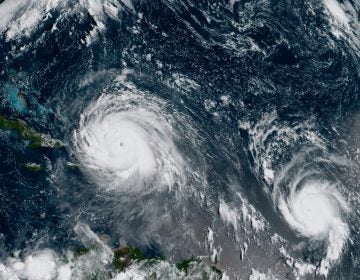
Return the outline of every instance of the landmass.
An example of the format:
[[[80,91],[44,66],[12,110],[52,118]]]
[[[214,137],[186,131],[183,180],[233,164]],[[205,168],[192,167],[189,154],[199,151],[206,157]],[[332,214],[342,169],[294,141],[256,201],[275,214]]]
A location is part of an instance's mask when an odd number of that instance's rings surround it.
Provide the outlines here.
[[[30,127],[25,121],[18,119],[13,119],[0,115],[0,129],[11,130],[16,132],[21,138],[30,142],[30,147],[33,148],[47,147],[50,148],[58,148],[64,146],[63,142],[57,139],[55,139],[50,136],[46,134],[41,133]]]

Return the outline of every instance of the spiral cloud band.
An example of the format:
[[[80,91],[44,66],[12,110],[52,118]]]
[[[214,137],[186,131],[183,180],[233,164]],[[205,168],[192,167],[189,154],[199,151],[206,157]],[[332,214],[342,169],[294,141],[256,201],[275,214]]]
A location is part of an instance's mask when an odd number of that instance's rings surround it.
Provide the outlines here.
[[[319,181],[310,181],[303,186],[300,190],[291,189],[289,197],[285,200],[282,196],[279,200],[279,208],[289,224],[301,234],[311,238],[320,239],[324,237],[332,230],[337,228],[342,223],[341,219],[341,211],[347,208],[346,203],[334,187],[325,182]]]
[[[153,98],[145,98],[144,95],[126,91],[114,95],[104,94],[89,106],[81,116],[79,127],[74,133],[74,146],[77,157],[87,171],[91,174],[102,187],[112,190],[131,192],[146,192],[154,188],[158,190],[165,187],[171,188],[176,182],[179,186],[183,181],[183,160],[174,142],[176,135],[171,126],[171,116],[166,114],[164,108],[165,104],[160,100]]]
[[[289,169],[284,171],[279,182],[275,186],[275,190],[277,206],[287,223],[300,235],[308,238],[314,242],[324,242],[326,247],[324,256],[318,268],[318,274],[327,275],[329,270],[334,263],[338,261],[342,254],[345,244],[349,238],[350,232],[348,224],[344,218],[349,210],[349,206],[337,188],[337,184],[326,178],[321,178],[321,174],[316,171],[306,171],[302,170],[294,175]]]

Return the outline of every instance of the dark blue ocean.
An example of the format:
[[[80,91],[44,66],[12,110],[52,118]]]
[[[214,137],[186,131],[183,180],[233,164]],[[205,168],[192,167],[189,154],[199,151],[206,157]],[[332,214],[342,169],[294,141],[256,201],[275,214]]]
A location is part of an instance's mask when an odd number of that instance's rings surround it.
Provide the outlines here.
[[[69,1],[41,0],[37,1],[5,0],[0,6],[0,279],[225,279],[359,279],[360,173],[360,3],[354,0],[293,1],[255,0],[83,0]],[[124,245],[141,249],[146,258],[162,256],[162,260],[152,266],[137,261],[120,273],[111,267],[112,251]],[[33,138],[6,124],[10,121],[22,124],[43,141],[40,147],[32,147]],[[190,272],[179,271],[174,264],[192,257],[200,257]],[[95,248],[93,252],[78,257],[72,252],[80,247]],[[220,270],[222,274],[213,273],[212,266]],[[62,144],[58,146],[51,145],[53,140]]]

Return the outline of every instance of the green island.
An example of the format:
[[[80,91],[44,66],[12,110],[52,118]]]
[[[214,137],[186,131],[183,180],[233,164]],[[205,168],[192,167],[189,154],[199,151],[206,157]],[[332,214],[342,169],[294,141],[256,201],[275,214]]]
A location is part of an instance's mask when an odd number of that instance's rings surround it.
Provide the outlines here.
[[[190,259],[186,259],[178,263],[176,263],[176,267],[180,270],[185,271],[183,272],[187,273],[189,268],[190,268],[191,264],[195,262],[198,263],[201,261],[199,258],[191,257]]]
[[[191,267],[192,265],[201,263],[201,259],[197,257],[191,257],[191,258],[183,260],[180,262],[176,263],[176,265],[177,269],[178,269],[185,272],[186,273],[188,273],[188,271]],[[219,275],[221,276],[222,275],[222,271],[218,269],[215,265],[213,265],[210,267],[212,271],[213,271]]]
[[[125,247],[114,250],[114,254],[112,262],[112,265],[115,270],[123,271],[125,268],[129,266],[134,262],[140,261],[145,259],[145,258],[142,252],[139,248],[129,247]]]
[[[0,129],[11,130],[16,132],[21,138],[30,142],[30,147],[33,148],[47,147],[50,148],[58,148],[64,146],[63,142],[57,139],[52,139],[49,135],[40,133],[29,126],[25,121],[18,119],[13,119],[7,118],[1,115],[0,116]]]
[[[24,166],[27,170],[34,172],[37,172],[45,170],[46,168],[45,166],[35,163],[28,162],[30,163],[25,163]]]
[[[159,263],[163,262],[167,262],[171,265],[165,258],[160,256],[152,257],[146,257],[143,252],[139,248],[133,247],[121,247],[113,250],[113,255],[111,263],[111,267],[114,272],[123,272],[133,264],[138,264],[147,267],[156,267]],[[200,258],[196,257],[191,257],[191,258],[183,260],[177,263],[172,264],[180,273],[184,273],[185,276],[191,277],[191,270],[195,267],[199,265],[202,269],[202,279],[206,280],[210,279],[209,275],[214,273],[217,275],[216,279],[221,279],[222,271],[217,268],[213,265],[212,266],[203,262]],[[80,257],[84,255],[89,254],[93,249],[96,250],[96,248],[79,247],[75,249],[74,254],[75,258]],[[158,279],[158,272],[152,272],[149,273],[147,279]],[[92,279],[104,279],[99,275],[96,276]]]

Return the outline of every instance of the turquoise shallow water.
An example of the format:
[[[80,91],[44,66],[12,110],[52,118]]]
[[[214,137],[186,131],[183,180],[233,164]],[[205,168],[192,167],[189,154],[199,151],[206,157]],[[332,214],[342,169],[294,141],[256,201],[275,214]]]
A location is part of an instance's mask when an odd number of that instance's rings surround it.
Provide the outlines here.
[[[16,87],[11,86],[7,86],[5,89],[7,92],[8,96],[8,100],[10,104],[10,105],[14,110],[19,112],[22,113],[26,113],[27,111],[27,107],[24,99],[21,95],[19,91]]]

